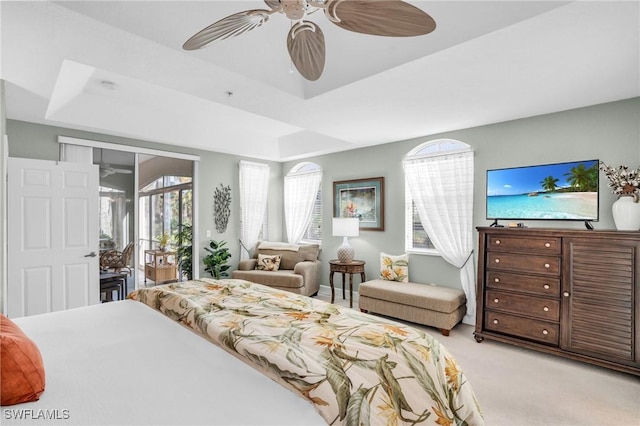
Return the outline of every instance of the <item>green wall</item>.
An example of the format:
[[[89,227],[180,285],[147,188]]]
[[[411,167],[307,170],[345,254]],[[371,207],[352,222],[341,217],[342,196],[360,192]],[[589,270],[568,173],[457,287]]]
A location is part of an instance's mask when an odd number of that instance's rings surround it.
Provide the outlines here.
[[[385,180],[385,231],[362,231],[359,237],[350,239],[358,259],[366,260],[366,276],[371,279],[378,276],[379,252],[398,254],[404,252],[404,182],[401,160],[409,150],[426,141],[443,138],[457,139],[472,146],[475,151],[474,226],[487,226],[490,222],[485,219],[485,173],[487,169],[598,158],[612,165],[626,164],[634,168],[640,164],[640,97],[616,102],[429,136],[305,159],[319,164],[323,169],[323,236],[321,259],[325,263],[334,257],[342,239],[331,236],[332,201],[333,181],[383,176]],[[227,241],[233,255],[233,268],[239,259],[238,162],[242,157],[123,138],[8,120],[9,156],[56,160],[58,156],[57,136],[61,135],[184,153],[201,155],[198,177],[200,187],[199,212],[199,235],[202,245],[206,242],[205,231],[211,230],[213,239]],[[458,270],[436,256],[410,255],[410,279],[417,282],[431,282],[453,287],[460,287]],[[269,194],[269,240],[279,240],[285,236],[282,203],[283,176],[299,161],[281,163],[267,162],[271,167]],[[224,234],[217,234],[213,221],[213,192],[220,183],[232,185],[232,211],[228,229]],[[615,199],[606,186],[605,178],[601,175],[600,221],[594,224],[597,230],[614,228],[610,207]],[[584,228],[581,222],[553,222],[529,221],[525,225],[532,227]],[[328,266],[322,268],[321,284],[328,285]]]
[[[356,252],[356,258],[366,260],[366,278],[378,277],[379,253],[399,254],[404,252],[404,178],[402,168],[403,157],[413,148],[426,141],[444,138],[457,139],[470,145],[475,149],[474,210],[473,226],[487,226],[491,223],[485,219],[485,174],[487,169],[592,159],[600,159],[611,165],[625,164],[636,168],[640,163],[640,97],[626,100],[578,109],[428,136],[404,141],[304,159],[319,164],[323,169],[323,261],[334,257],[342,238],[331,237],[332,197],[332,181],[383,176],[385,180],[385,228],[383,232],[361,231],[360,236],[349,240]],[[460,288],[459,271],[437,256],[410,255],[410,280],[426,284],[430,282]],[[606,186],[606,178],[601,173],[600,221],[593,224],[596,229],[614,229],[610,206],[615,199]],[[583,222],[558,222],[528,221],[524,224],[531,227],[585,228]],[[298,161],[284,163],[283,174],[287,173]],[[328,283],[328,267],[323,269],[322,283]]]
[[[210,239],[225,240],[232,254],[231,264],[234,270],[240,256],[239,233],[239,198],[238,193],[239,181],[238,164],[240,160],[258,161],[269,164],[271,169],[269,189],[269,238],[275,240],[282,238],[282,176],[280,163],[265,161],[201,150],[173,146],[126,138],[12,120],[8,120],[7,124],[9,144],[9,156],[58,161],[58,136],[65,136],[173,152],[178,152],[201,156],[196,178],[200,197],[198,201],[199,227],[198,233],[201,247],[207,246],[206,230],[212,231]],[[216,232],[213,216],[213,196],[215,188],[221,184],[230,185],[232,198],[231,215],[226,232],[222,234]],[[201,264],[200,277],[208,276]]]

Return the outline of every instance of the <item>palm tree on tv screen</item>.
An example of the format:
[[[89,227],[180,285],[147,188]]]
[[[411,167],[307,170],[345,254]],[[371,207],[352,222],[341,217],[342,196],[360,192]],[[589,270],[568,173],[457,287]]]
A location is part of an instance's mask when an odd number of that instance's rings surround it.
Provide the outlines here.
[[[548,192],[555,191],[557,188],[556,182],[557,183],[559,179],[555,178],[552,176],[548,176],[542,181],[540,183],[545,191],[550,191]]]
[[[598,169],[597,165],[587,168],[581,163],[570,169],[569,173],[565,173],[565,176],[568,176],[567,182],[574,188],[580,191],[597,191],[597,183]]]

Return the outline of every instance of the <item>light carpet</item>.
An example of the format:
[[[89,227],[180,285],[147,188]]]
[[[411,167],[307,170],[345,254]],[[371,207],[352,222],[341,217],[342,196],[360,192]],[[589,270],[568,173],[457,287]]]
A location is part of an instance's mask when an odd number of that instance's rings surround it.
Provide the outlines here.
[[[473,337],[474,327],[463,324],[458,324],[447,338],[433,328],[410,324],[426,331],[443,343],[456,359],[472,384],[488,426],[533,426],[537,425],[554,426],[640,426],[640,377],[621,373],[575,361],[497,342],[487,341],[478,344]],[[346,300],[342,300],[341,289],[336,288],[336,303],[348,307],[348,291]],[[328,288],[321,287],[318,299],[330,301]],[[357,309],[357,294],[354,294],[354,309]]]

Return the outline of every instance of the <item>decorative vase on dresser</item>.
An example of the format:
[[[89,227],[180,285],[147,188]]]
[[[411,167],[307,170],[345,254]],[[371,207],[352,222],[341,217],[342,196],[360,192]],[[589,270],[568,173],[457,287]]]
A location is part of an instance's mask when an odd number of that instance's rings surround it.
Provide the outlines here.
[[[612,205],[612,212],[615,225],[617,230],[622,231],[636,231],[640,230],[640,202],[638,202],[636,197],[629,195],[622,195]]]
[[[561,356],[640,376],[640,232],[586,230],[479,227],[479,248],[476,327],[474,335],[478,342],[489,339]]]

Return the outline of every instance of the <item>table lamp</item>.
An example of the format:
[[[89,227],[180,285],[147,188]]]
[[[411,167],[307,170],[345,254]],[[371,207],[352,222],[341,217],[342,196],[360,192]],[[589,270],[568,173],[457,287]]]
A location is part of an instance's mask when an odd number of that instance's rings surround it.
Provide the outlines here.
[[[353,247],[349,245],[348,237],[359,236],[359,218],[333,218],[333,236],[339,236],[343,237],[343,243],[338,249],[337,254],[338,260],[343,263],[350,263],[354,258],[355,251]]]

